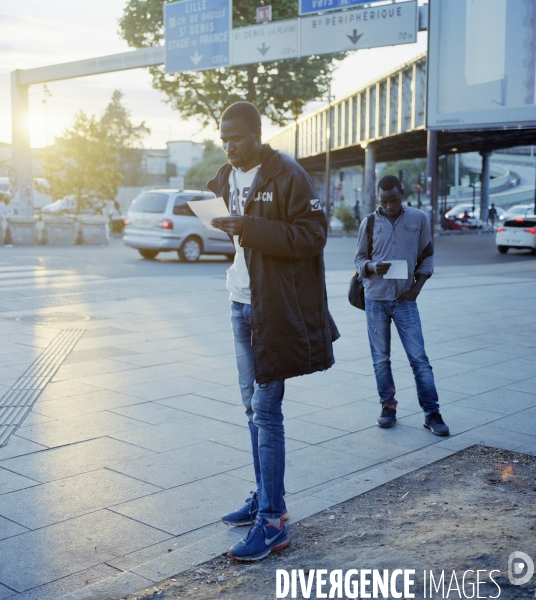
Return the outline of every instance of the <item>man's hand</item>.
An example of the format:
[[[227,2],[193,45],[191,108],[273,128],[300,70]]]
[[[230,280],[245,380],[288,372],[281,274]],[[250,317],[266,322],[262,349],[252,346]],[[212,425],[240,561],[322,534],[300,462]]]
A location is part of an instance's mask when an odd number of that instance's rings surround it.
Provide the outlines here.
[[[244,216],[230,216],[226,217],[216,218],[211,220],[211,225],[216,228],[219,229],[232,236],[239,236],[242,234],[244,222]]]
[[[366,267],[368,271],[373,272],[379,275],[385,275],[389,270],[391,266],[391,263],[385,262],[371,262],[373,261],[367,263]]]
[[[400,296],[396,301],[397,302],[404,301],[415,302],[420,292],[420,288],[418,289],[417,290],[415,285],[414,287]]]

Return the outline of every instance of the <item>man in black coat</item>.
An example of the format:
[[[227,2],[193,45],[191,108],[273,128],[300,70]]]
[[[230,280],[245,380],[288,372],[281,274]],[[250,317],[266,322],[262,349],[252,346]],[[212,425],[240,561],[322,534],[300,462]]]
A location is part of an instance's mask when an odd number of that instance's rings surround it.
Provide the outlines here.
[[[212,225],[228,233],[234,240],[236,251],[234,263],[227,272],[227,287],[230,293],[231,317],[241,394],[249,424],[257,489],[242,508],[223,517],[224,522],[232,526],[254,525],[246,537],[231,548],[228,555],[239,560],[260,560],[271,552],[286,547],[289,542],[284,522],[288,517],[284,500],[285,445],[282,406],[285,379],[328,369],[334,364],[332,342],[340,336],[328,311],[323,256],[327,233],[326,219],[309,176],[295,161],[261,142],[261,118],[255,106],[246,102],[238,102],[227,108],[221,117],[220,135],[229,163],[220,168],[215,178],[208,183],[208,188],[226,201],[231,216],[212,220]]]

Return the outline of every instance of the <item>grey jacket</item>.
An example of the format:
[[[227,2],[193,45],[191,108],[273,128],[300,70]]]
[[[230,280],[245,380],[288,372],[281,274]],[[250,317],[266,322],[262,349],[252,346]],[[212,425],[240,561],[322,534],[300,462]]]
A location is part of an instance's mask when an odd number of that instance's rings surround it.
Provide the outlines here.
[[[386,279],[376,273],[366,274],[365,266],[368,261],[368,244],[366,230],[367,217],[362,222],[359,231],[355,261],[356,271],[364,282],[365,296],[371,300],[390,301],[395,301],[404,293],[412,288],[416,275],[421,274],[431,276],[433,272],[433,247],[429,220],[423,211],[411,207],[403,206],[403,211],[393,226],[390,221],[377,210],[374,217],[373,239],[371,260],[375,262],[389,262],[389,260],[406,260],[408,264],[408,280]],[[415,268],[420,257],[429,254],[421,263],[416,273]]]

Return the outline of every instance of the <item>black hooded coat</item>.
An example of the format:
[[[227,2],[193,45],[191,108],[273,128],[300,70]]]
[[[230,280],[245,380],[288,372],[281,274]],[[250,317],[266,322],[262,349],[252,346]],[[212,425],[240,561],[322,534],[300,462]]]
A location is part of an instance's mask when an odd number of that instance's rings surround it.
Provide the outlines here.
[[[327,222],[311,180],[305,171],[292,159],[264,144],[261,166],[244,206],[244,226],[239,242],[243,248],[250,279],[252,330],[256,381],[261,384],[271,380],[281,380],[328,369],[334,364],[332,343],[340,336],[328,309],[323,253],[327,237]],[[206,186],[229,205],[229,177],[232,167],[226,163]]]

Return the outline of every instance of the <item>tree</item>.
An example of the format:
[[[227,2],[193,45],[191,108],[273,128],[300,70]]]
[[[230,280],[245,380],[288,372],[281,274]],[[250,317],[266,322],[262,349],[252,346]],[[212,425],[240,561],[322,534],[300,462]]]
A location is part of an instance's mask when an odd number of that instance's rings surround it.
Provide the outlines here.
[[[415,159],[395,161],[386,163],[381,173],[381,177],[388,174],[399,177],[400,172],[403,171],[403,182],[405,189],[405,199],[414,199],[414,185],[419,183],[419,177],[421,172],[427,173],[427,160],[423,158],[424,159]]]
[[[73,124],[59,137],[55,138],[55,143],[44,152],[42,167],[49,186],[36,185],[37,189],[51,195],[55,200],[68,195],[75,195],[80,203],[91,197],[107,200],[115,198],[122,175],[118,168],[118,149],[114,139],[108,136],[106,130],[94,116],[89,117],[81,110],[74,118]]]
[[[218,127],[220,116],[226,106],[234,102],[244,100],[254,103],[262,114],[268,117],[272,123],[282,126],[298,118],[307,102],[320,98],[328,92],[333,72],[346,53],[341,53],[334,55],[309,57],[234,67],[213,69],[209,71],[174,74],[165,74],[163,67],[153,67],[149,69],[153,79],[153,87],[167,95],[168,101],[184,118],[197,117],[205,128],[210,124]],[[164,0],[129,0],[120,23],[121,34],[131,47],[140,48],[158,45],[164,39],[163,10]],[[265,4],[265,0],[234,0],[233,5],[233,28],[254,24],[256,7]],[[270,0],[274,20],[296,18],[298,9],[296,0]]]
[[[204,144],[202,161],[189,168],[185,175],[185,188],[192,189],[205,190],[207,181],[215,175],[220,166],[227,162],[225,154],[222,148],[217,146],[212,140],[206,140]]]
[[[128,186],[135,186],[140,184],[143,177],[140,169],[142,157],[140,150],[143,146],[142,141],[145,136],[150,134],[150,130],[146,125],[144,121],[137,125],[132,122],[130,112],[122,102],[124,94],[119,90],[114,90],[112,98],[105,111],[100,122],[107,132],[108,137],[112,139],[114,144],[119,148],[118,167],[123,176],[121,183]]]
[[[89,197],[104,200],[114,199],[123,177],[123,172],[133,164],[137,173],[141,158],[138,148],[144,135],[149,132],[144,123],[136,126],[131,121],[129,112],[121,103],[122,93],[116,90],[101,119],[97,120],[95,116],[88,116],[82,111],[76,114],[72,125],[66,129],[62,136],[55,138],[55,144],[44,151],[42,166],[47,184],[36,184],[37,190],[50,194],[55,200],[68,195],[75,195],[82,206]]]

